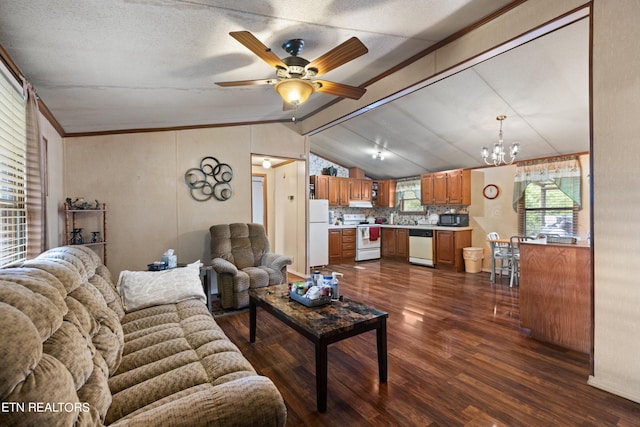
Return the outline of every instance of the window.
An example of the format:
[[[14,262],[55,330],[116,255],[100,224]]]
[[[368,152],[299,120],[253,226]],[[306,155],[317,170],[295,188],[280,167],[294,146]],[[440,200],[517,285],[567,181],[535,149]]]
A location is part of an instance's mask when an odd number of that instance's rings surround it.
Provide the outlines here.
[[[4,66],[0,62],[0,267],[26,259],[27,248],[26,195],[26,105],[21,88],[17,85]]]
[[[574,201],[558,188],[554,181],[544,181],[542,182],[532,182],[526,187],[524,196],[519,203],[519,234],[533,236],[540,234],[566,236],[575,236],[577,229],[577,222],[578,206]]]
[[[421,202],[420,185],[420,177],[403,180],[398,180],[396,188],[396,206],[401,212],[424,213],[424,209]]]

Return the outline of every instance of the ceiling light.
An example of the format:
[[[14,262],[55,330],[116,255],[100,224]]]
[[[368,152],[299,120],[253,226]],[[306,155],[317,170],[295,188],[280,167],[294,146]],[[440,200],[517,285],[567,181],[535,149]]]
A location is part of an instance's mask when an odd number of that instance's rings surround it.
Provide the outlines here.
[[[314,85],[309,80],[297,79],[288,79],[279,81],[275,85],[275,89],[285,102],[295,107],[305,102],[314,91]]]
[[[384,156],[383,156],[382,152],[379,151],[379,152],[373,154],[372,157],[373,159],[384,160]]]
[[[265,158],[262,163],[262,167],[266,169],[271,168],[272,165],[270,159],[266,158]]]
[[[486,146],[481,148],[481,154],[484,161],[487,165],[491,165],[498,166],[502,164],[512,164],[514,161],[519,151],[519,143],[515,142],[510,145],[509,162],[505,158],[505,151],[503,143],[503,136],[502,123],[508,117],[505,115],[496,116],[496,120],[500,121],[500,128],[498,138],[498,142],[494,144],[494,146],[490,156],[491,160],[489,162],[489,151]]]

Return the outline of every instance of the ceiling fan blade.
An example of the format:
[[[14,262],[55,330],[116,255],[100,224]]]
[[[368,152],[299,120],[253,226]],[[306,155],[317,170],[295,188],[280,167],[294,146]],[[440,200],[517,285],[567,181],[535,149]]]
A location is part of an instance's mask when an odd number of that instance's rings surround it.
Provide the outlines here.
[[[287,102],[283,102],[283,111],[287,111],[294,110],[297,108],[292,104]]]
[[[274,79],[263,79],[261,80],[252,80],[236,81],[218,82],[214,83],[219,86],[226,87],[242,86],[257,85],[271,85],[275,84],[276,80]]]
[[[286,69],[287,65],[282,60],[251,33],[247,31],[239,31],[237,32],[230,32],[229,34],[259,57],[273,68],[281,67]]]
[[[321,80],[315,80],[314,83],[318,83],[321,85],[315,90],[318,92],[324,93],[336,96],[353,99],[359,99],[363,96],[366,91],[366,88],[357,87],[344,84]]]
[[[313,68],[317,69],[317,76],[322,75],[358,57],[368,52],[368,50],[364,44],[356,37],[353,37],[340,45],[322,55],[309,63],[305,68],[308,69]]]

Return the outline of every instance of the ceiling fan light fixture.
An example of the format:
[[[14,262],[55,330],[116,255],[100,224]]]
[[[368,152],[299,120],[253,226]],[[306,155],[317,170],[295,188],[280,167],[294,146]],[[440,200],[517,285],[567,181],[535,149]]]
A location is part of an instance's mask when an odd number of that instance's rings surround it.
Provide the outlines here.
[[[377,151],[379,152],[373,154],[372,157],[373,159],[382,160],[380,161],[384,160],[384,156],[381,151]]]
[[[266,169],[267,169],[271,168],[272,164],[269,158],[265,158],[262,163],[262,167]]]
[[[285,80],[282,80],[275,84],[275,89],[285,102],[294,106],[297,106],[305,102],[314,92],[314,86],[310,81],[301,79],[289,79]]]

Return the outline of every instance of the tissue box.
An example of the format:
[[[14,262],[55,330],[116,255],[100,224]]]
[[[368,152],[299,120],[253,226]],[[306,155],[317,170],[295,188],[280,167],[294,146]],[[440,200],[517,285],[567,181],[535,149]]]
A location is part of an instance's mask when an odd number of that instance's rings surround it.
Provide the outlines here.
[[[166,264],[169,269],[178,267],[177,266],[177,257],[178,256],[174,255],[169,256],[163,255],[160,259]]]

